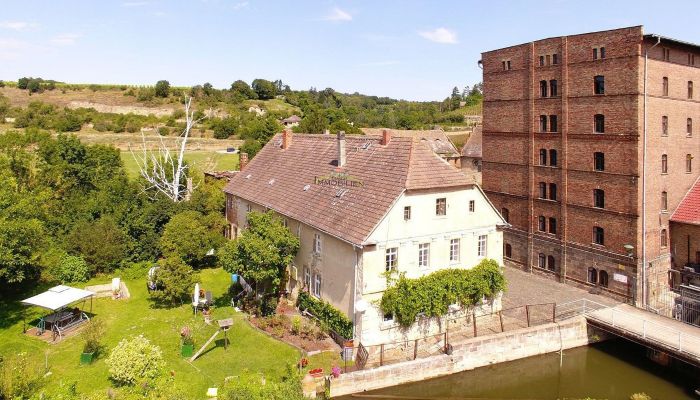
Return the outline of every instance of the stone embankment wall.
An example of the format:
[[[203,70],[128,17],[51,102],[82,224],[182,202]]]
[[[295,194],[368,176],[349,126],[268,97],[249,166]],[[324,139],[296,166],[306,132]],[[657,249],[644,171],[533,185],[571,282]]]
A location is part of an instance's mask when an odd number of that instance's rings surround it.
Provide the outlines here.
[[[331,397],[335,397],[439,377],[480,367],[568,349],[586,345],[592,342],[598,341],[602,338],[588,328],[585,317],[577,317],[563,322],[552,323],[489,336],[479,337],[457,344],[453,344],[453,353],[449,355],[444,354],[386,366],[343,374],[338,378],[332,380],[330,389]]]

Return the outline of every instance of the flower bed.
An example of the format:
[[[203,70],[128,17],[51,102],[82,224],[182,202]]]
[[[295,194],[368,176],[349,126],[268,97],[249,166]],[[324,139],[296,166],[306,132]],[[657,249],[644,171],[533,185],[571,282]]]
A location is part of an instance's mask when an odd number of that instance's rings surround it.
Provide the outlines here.
[[[338,350],[337,346],[333,340],[313,322],[298,315],[292,316],[278,314],[270,317],[256,317],[250,318],[251,324],[263,331],[276,338],[308,352],[314,351],[333,350]]]

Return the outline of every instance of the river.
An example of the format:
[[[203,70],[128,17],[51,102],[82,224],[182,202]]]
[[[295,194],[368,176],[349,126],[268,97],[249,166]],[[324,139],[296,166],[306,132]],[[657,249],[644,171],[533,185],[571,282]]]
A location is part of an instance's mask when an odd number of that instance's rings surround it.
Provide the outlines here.
[[[647,358],[645,348],[623,340],[612,340],[589,346],[567,350],[563,353],[561,368],[559,353],[533,357],[477,369],[439,378],[363,393],[358,396],[347,396],[340,398],[346,400],[363,398],[384,399],[503,400],[508,399],[527,400],[582,399],[589,397],[593,399],[628,400],[632,394],[644,392],[654,400],[671,400],[700,399],[693,391],[700,386],[700,370],[691,368],[676,368],[660,366]]]

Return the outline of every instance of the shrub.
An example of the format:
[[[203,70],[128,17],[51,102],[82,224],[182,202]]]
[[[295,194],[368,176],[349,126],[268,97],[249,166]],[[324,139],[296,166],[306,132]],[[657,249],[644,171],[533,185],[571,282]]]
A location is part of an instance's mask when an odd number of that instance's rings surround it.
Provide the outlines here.
[[[157,97],[161,97],[163,98],[168,97],[170,89],[170,85],[168,81],[166,80],[161,80],[156,83],[155,88],[155,94]]]
[[[103,217],[98,220],[90,222],[83,222],[76,224],[67,237],[66,240],[69,251],[80,254],[86,261],[93,271],[104,272],[111,271],[119,266],[120,262],[127,257],[127,237],[112,217]]]
[[[94,353],[98,352],[101,348],[102,344],[101,343],[105,331],[104,326],[101,320],[92,319],[88,322],[86,326],[81,333],[81,336],[84,342],[83,353]]]
[[[141,335],[128,339],[123,339],[111,352],[106,361],[109,369],[109,376],[117,385],[134,385],[138,383],[152,381],[161,375],[162,370],[164,366],[163,357],[159,347],[151,344],[150,341]]]
[[[170,130],[168,127],[162,126],[158,128],[158,134],[162,136],[167,136],[170,134]]]
[[[168,257],[174,256],[179,257],[188,264],[197,267],[203,266],[208,262],[213,260],[207,254],[211,249],[215,249],[225,240],[220,233],[222,220],[219,214],[212,214],[205,216],[195,211],[184,211],[172,217],[165,226],[160,241],[161,249],[164,255]]]
[[[173,305],[188,298],[194,285],[194,274],[192,268],[184,262],[179,257],[170,257],[159,261],[159,268],[156,272],[155,278],[157,290],[151,292],[152,298],[158,302]]]
[[[61,260],[55,273],[55,278],[63,283],[76,282],[86,282],[90,277],[90,269],[84,259],[79,256],[66,255]]]
[[[301,317],[297,316],[296,316],[292,318],[291,333],[294,335],[300,335],[301,331],[302,324]]]
[[[0,399],[23,399],[32,397],[41,383],[41,373],[40,368],[27,353],[20,353],[9,357],[0,358]]]
[[[302,400],[306,399],[303,393],[301,385],[300,377],[296,376],[294,372],[288,372],[288,376],[280,382],[275,382],[270,379],[266,379],[259,375],[246,371],[237,378],[227,380],[219,392],[218,398],[222,400]]]
[[[345,338],[349,339],[353,337],[353,325],[351,320],[343,313],[325,301],[314,298],[305,291],[301,291],[298,296],[297,301],[297,305],[300,310],[306,310],[312,314],[328,327]]]
[[[458,303],[464,306],[472,306],[477,304],[485,298],[490,298],[505,290],[506,282],[500,267],[495,260],[485,259],[472,269],[444,269],[419,278],[413,279],[406,278],[403,274],[397,279],[390,283],[390,287],[383,293],[380,305],[381,310],[386,314],[392,314],[399,324],[404,327],[412,325],[419,314],[429,317],[437,317],[447,314],[449,305]]]

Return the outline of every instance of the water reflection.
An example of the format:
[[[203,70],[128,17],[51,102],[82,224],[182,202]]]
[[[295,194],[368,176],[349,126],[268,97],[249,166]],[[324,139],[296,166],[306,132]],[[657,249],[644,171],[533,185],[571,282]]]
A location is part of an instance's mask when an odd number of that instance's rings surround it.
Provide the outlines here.
[[[693,390],[700,386],[699,371],[685,366],[681,368],[663,367],[646,358],[646,350],[641,346],[622,340],[614,340],[590,346],[565,351],[560,364],[560,354],[550,354],[482,368],[432,380],[364,393],[357,397],[380,399],[465,399],[494,400],[513,399],[522,400],[577,399],[589,397],[596,399],[628,400],[633,393],[645,392],[655,400],[673,400],[698,399]]]

